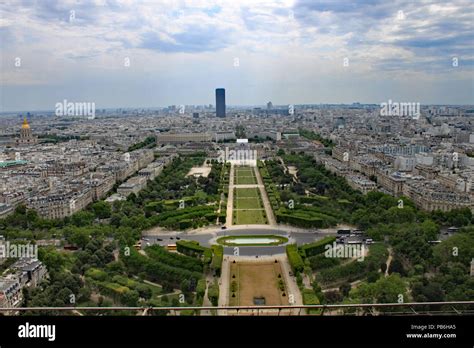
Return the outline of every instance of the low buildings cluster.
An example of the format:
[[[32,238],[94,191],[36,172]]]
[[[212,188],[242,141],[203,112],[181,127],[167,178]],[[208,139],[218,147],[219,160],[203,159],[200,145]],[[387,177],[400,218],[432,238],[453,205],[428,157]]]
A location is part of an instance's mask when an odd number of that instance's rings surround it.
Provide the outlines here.
[[[13,308],[21,306],[23,299],[23,287],[29,287],[33,288],[38,286],[47,276],[47,271],[46,267],[42,262],[35,258],[20,258],[15,262],[0,276],[0,307],[5,308]],[[0,264],[4,262],[4,260],[0,259]]]
[[[70,215],[97,200],[106,198],[114,186],[119,188],[111,200],[122,199],[131,193],[136,193],[163,169],[162,158],[205,151],[212,158],[217,158],[226,148],[233,149],[238,138],[250,139],[259,159],[274,158],[279,150],[310,155],[331,171],[346,178],[352,187],[364,193],[374,190],[381,190],[395,196],[406,195],[422,208],[448,210],[455,208],[473,206],[474,174],[474,132],[468,107],[422,106],[420,118],[389,116],[381,116],[379,105],[355,103],[351,105],[294,105],[290,114],[288,106],[273,106],[262,113],[255,113],[255,108],[229,108],[226,117],[216,118],[212,106],[185,106],[183,114],[176,106],[156,110],[136,109],[98,110],[93,120],[59,118],[54,116],[31,118],[35,121],[31,126],[23,117],[1,120],[0,147],[4,152],[0,155],[0,218],[10,214],[19,203],[35,209],[44,217],[61,218]],[[307,139],[299,135],[303,128],[333,142],[332,155],[320,141]],[[127,148],[155,136],[157,146],[128,152]],[[54,143],[43,140],[52,135],[70,140]]]

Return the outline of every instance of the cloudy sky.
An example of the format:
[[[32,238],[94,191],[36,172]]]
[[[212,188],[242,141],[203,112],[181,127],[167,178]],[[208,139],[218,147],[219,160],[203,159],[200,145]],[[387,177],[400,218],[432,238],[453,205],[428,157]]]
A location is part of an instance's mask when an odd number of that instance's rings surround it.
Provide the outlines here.
[[[175,104],[214,104],[214,91],[218,86],[226,89],[227,103],[233,105],[260,105],[272,100],[273,104],[380,102],[391,100],[397,101],[443,104],[474,104],[474,2],[470,0],[443,1],[403,0],[378,1],[298,0],[269,1],[259,0],[195,0],[189,1],[169,0],[60,0],[3,0],[0,5],[0,40],[1,56],[0,75],[1,111],[28,110],[54,110],[54,104],[62,100],[95,102],[97,107],[114,107],[165,106]]]

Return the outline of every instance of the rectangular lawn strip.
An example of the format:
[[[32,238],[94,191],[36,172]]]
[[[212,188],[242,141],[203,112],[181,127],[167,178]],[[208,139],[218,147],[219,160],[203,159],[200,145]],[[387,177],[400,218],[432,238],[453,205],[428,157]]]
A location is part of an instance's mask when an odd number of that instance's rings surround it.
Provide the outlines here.
[[[257,184],[257,181],[253,169],[249,167],[246,167],[242,168],[236,167],[235,170],[235,182],[237,185],[252,184]]]
[[[257,184],[257,181],[255,177],[247,176],[239,176],[236,181],[236,184],[239,185],[246,185]]]
[[[262,203],[261,202],[260,191],[256,188],[236,188],[234,196],[234,212],[236,216],[234,218],[234,224],[264,224],[267,222],[265,216],[265,211]]]
[[[235,188],[235,197],[238,198],[246,198],[251,197],[258,198],[260,195],[260,193],[258,189],[256,188]]]
[[[235,209],[263,209],[263,207],[258,198],[259,197],[241,197],[236,199]]]
[[[255,224],[265,224],[266,220],[264,216],[264,209],[260,210],[236,210],[237,216],[235,224],[239,225],[240,224],[246,225]]]

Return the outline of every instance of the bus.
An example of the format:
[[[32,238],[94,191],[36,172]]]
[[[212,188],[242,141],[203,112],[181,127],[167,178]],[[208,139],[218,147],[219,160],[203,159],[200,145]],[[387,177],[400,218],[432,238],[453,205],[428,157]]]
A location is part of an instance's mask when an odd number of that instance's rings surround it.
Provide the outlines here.
[[[168,244],[166,247],[167,250],[170,251],[177,251],[177,247],[176,244]]]

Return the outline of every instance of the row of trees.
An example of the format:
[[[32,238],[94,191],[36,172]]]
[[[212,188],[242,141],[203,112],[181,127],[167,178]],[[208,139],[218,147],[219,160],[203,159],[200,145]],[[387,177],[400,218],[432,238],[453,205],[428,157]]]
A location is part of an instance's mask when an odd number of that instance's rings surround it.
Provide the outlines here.
[[[108,275],[105,279],[92,281],[84,283],[80,281],[80,287],[85,294],[81,295],[81,301],[88,301],[91,291],[103,291],[105,295],[120,294],[116,300],[124,304],[136,304],[139,298],[149,299],[149,289],[145,286],[130,286],[130,281],[127,285],[119,283],[117,276],[126,279],[138,275],[145,279],[158,282],[167,289],[180,288],[185,295],[188,303],[203,272],[203,261],[195,258],[170,253],[159,247],[150,248],[148,257],[140,254],[131,246],[139,239],[142,230],[158,224],[181,228],[189,220],[189,227],[203,219],[205,223],[216,222],[215,205],[196,206],[209,201],[208,197],[216,196],[225,167],[219,163],[214,163],[209,176],[206,180],[186,176],[192,166],[204,163],[204,154],[200,153],[190,156],[184,156],[176,159],[153,181],[137,195],[132,195],[125,201],[119,201],[112,204],[102,201],[91,204],[87,209],[62,220],[41,219],[35,211],[20,205],[12,215],[0,221],[0,228],[8,239],[18,237],[35,239],[45,237],[65,237],[66,243],[76,245],[80,250],[72,254],[59,251],[52,247],[40,249],[40,259],[45,263],[52,275],[51,281],[43,284],[40,291],[33,291],[25,298],[36,303],[52,304],[52,293],[47,289],[52,288],[56,292],[56,279],[68,279],[67,274],[85,275],[87,270],[96,270],[95,276]],[[222,260],[222,250],[216,249],[214,253],[210,250],[206,261],[219,271]],[[120,244],[121,256],[120,261],[114,261],[113,250]],[[186,199],[186,208],[179,209],[171,202]],[[65,284],[74,296],[78,297],[78,291]],[[114,241],[105,243],[106,238]],[[190,201],[185,197],[194,197]],[[64,292],[64,300],[61,304],[67,300]],[[123,252],[129,250],[130,254]]]
[[[184,268],[173,266],[165,262],[169,260],[166,260],[149,258],[149,257],[139,254],[136,250],[132,248],[129,255],[122,252],[121,255],[121,259],[126,267],[128,275],[132,275],[141,273],[148,280],[159,283],[166,289],[172,290],[172,289],[180,287],[182,282],[186,280],[190,282],[191,290],[195,290],[198,280],[202,278],[202,273],[189,270]]]
[[[156,137],[154,136],[149,136],[143,141],[130,146],[128,149],[129,152],[143,148],[148,147],[152,147],[156,146]]]

